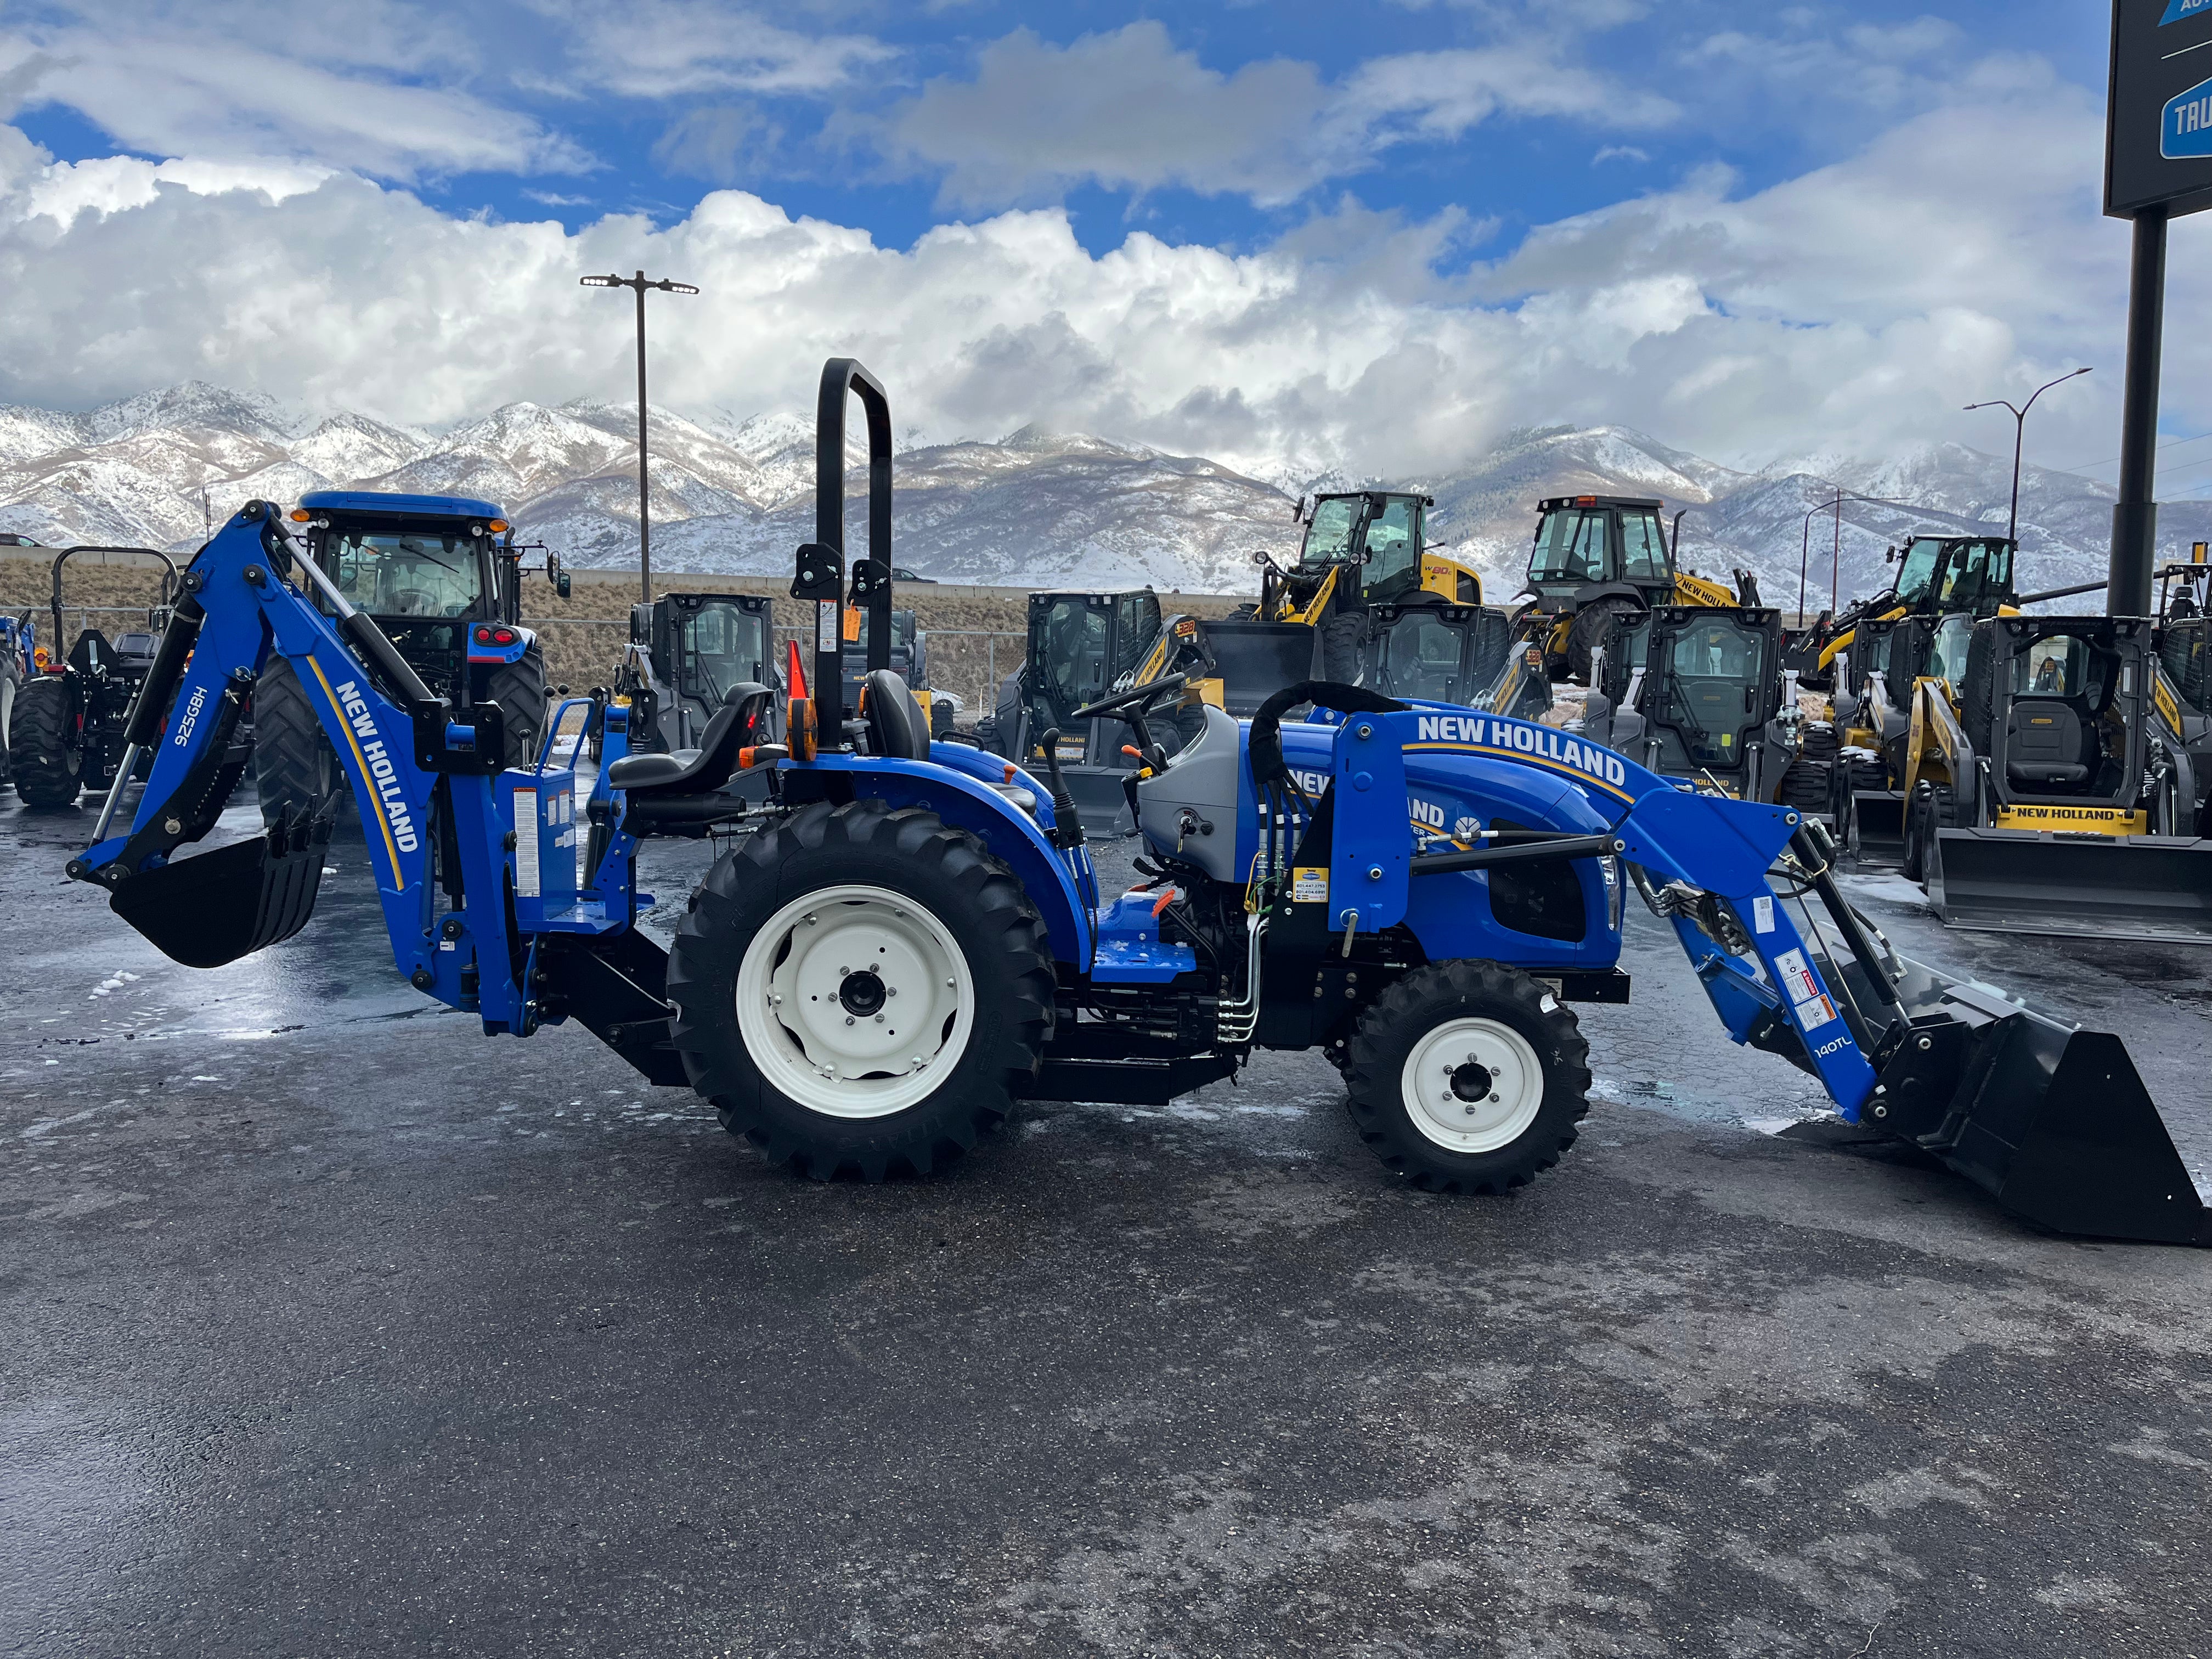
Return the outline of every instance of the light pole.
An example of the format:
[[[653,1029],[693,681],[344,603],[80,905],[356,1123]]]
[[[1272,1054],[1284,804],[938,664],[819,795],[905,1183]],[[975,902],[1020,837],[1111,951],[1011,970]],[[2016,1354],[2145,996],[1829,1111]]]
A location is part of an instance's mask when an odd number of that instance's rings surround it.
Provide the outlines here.
[[[1853,493],[1838,493],[1834,498],[1811,507],[1804,514],[1801,531],[1801,589],[1798,617],[1802,626],[1807,584],[1807,568],[1809,558],[1809,523],[1812,517],[1832,509],[1835,516],[1832,557],[1831,615],[1838,608],[1839,583],[1841,507],[1845,501],[1863,501],[1904,507],[1906,504]]]
[[[2025,420],[2028,411],[2043,392],[2067,380],[2092,372],[2092,367],[2086,366],[2071,371],[2038,388],[2022,405],[2016,407],[2008,400],[1989,400],[1965,406],[1966,410],[1971,411],[1985,407],[2004,407],[2014,414],[2016,422],[2015,451],[2012,478],[2010,512],[2008,517],[2008,538],[2016,542],[2017,511]]]
[[[631,279],[613,276],[586,275],[580,279],[580,285],[599,288],[630,288],[635,291],[638,398],[638,470],[640,490],[640,545],[642,598],[648,605],[653,599],[649,550],[649,505],[647,476],[647,425],[645,295],[648,289],[695,295],[701,291],[696,287],[665,279],[648,281],[641,269]]]

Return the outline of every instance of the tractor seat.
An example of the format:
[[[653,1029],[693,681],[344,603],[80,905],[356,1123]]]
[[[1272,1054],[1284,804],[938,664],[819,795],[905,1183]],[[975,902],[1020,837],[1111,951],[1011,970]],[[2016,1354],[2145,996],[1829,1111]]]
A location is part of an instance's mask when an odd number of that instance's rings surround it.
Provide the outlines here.
[[[761,720],[773,696],[769,688],[756,682],[739,682],[732,686],[707,726],[698,748],[628,756],[610,765],[605,775],[608,784],[634,795],[675,796],[706,794],[721,787],[736,771],[740,749],[757,742]]]
[[[927,720],[904,680],[893,670],[872,670],[864,678],[860,702],[872,752],[880,757],[912,760],[927,760],[931,740]]]
[[[2015,701],[2008,720],[2006,772],[2008,781],[2019,785],[2053,787],[2077,786],[2088,780],[2094,748],[2090,726],[2071,702],[2049,697],[2023,697]]]

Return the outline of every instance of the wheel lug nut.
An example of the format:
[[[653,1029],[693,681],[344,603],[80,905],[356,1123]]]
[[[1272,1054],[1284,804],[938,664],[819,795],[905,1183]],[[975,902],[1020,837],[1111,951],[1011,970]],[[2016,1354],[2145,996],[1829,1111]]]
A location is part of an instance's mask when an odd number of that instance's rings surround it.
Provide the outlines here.
[[[854,1024],[854,1017],[848,1015],[845,1017],[845,1024],[849,1026]]]

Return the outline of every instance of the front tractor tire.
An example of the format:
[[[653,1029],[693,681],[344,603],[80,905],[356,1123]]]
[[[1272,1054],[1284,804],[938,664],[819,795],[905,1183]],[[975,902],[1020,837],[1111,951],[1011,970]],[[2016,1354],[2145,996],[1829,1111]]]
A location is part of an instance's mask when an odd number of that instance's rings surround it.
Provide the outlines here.
[[[9,769],[17,793],[27,807],[57,808],[75,805],[83,782],[83,757],[77,738],[70,689],[63,675],[39,674],[21,688],[13,703],[9,733]]]
[[[926,811],[863,802],[810,805],[724,854],[696,891],[672,946],[665,984],[674,1007],[673,1039],[696,1091],[715,1106],[725,1128],[760,1147],[770,1162],[824,1180],[848,1172],[872,1182],[906,1171],[926,1175],[963,1152],[1010,1114],[1018,1088],[1036,1073],[1054,1024],[1055,980],[1045,926],[1018,878],[976,838]]]
[[[1539,980],[1492,961],[1459,960],[1432,964],[1407,974],[1365,1011],[1352,1036],[1346,1077],[1352,1118],[1361,1138],[1391,1169],[1418,1188],[1429,1191],[1500,1194],[1522,1185],[1555,1163],[1576,1139],[1588,1109],[1588,1049],[1573,1014]]]

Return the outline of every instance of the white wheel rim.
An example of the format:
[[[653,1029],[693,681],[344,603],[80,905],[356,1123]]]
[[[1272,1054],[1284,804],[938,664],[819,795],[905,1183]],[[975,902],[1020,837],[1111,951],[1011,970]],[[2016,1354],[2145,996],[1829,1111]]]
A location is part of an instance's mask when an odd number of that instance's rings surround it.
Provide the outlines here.
[[[1416,1042],[1402,1070],[1401,1089],[1409,1117],[1424,1137],[1449,1151],[1468,1154],[1485,1153],[1509,1146],[1528,1130],[1540,1109],[1545,1091],[1544,1073],[1534,1048],[1516,1029],[1493,1019],[1468,1017],[1448,1021],[1431,1030]]]
[[[752,936],[740,963],[734,997],[740,1032],[749,1054],[771,1087],[809,1110],[842,1119],[871,1119],[901,1111],[927,1097],[963,1054],[973,1032],[975,1002],[972,977],[961,949],[939,918],[906,896],[875,886],[848,884],[818,890],[783,906]]]

